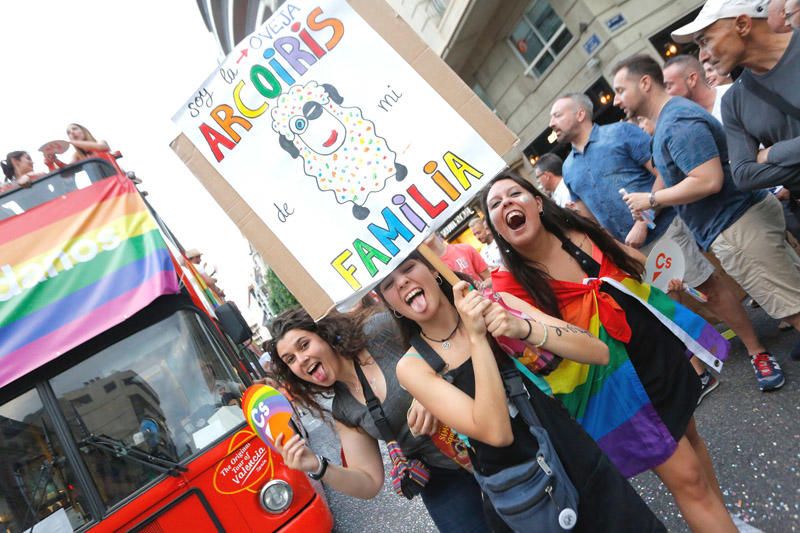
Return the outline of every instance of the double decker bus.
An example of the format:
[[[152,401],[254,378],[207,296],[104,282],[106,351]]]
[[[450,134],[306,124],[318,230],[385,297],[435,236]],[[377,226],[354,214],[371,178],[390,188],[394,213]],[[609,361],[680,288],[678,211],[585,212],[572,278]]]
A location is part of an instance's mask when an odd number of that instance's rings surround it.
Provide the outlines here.
[[[180,260],[183,250],[111,155],[77,162],[33,181],[31,187],[6,186],[0,193],[0,532],[129,531],[154,532],[171,531],[330,531],[334,524],[320,485],[288,467],[246,425],[239,402],[253,372],[235,348],[249,336],[249,329],[234,306],[213,301],[189,263]]]

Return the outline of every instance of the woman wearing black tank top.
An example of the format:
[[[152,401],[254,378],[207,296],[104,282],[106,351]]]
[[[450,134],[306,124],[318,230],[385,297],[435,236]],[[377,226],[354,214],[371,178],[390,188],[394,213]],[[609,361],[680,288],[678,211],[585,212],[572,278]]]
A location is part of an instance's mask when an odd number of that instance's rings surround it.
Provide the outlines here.
[[[446,365],[444,375],[440,375],[412,348],[397,365],[397,376],[403,386],[438,419],[468,439],[473,467],[482,474],[489,475],[536,458],[537,443],[520,417],[510,415],[496,357],[506,357],[492,337],[501,336],[522,339],[565,357],[592,364],[605,364],[609,358],[607,348],[587,332],[543,313],[509,295],[505,302],[533,318],[526,320],[515,317],[463,281],[451,287],[419,254],[415,253],[379,285],[379,292],[394,313],[405,336],[409,339],[419,336],[429,344]],[[578,520],[573,531],[664,531],[663,527],[628,483],[602,453],[595,443],[557,401],[545,394],[530,381],[526,381],[532,406],[549,435],[567,473],[579,493]],[[508,530],[507,524],[486,504],[487,518],[495,530]]]
[[[354,317],[333,312],[316,323],[302,308],[285,312],[274,320],[271,327],[273,337],[269,347],[273,370],[279,383],[291,394],[294,401],[321,417],[324,409],[317,400],[319,394],[333,399],[331,413],[347,465],[323,465],[324,459],[316,455],[297,434],[282,445],[280,435],[276,442],[288,467],[309,473],[316,473],[327,485],[340,492],[362,499],[370,499],[376,496],[384,485],[385,474],[378,442],[382,438],[365,404],[365,395],[356,373],[357,364],[381,406],[398,443],[405,454],[423,461],[431,474],[420,496],[439,531],[457,533],[482,533],[489,530],[483,515],[480,488],[472,476],[436,448],[429,436],[438,429],[438,421],[398,385],[394,367],[405,351],[400,343],[391,319],[375,324],[380,315],[373,316],[370,324],[363,324]]]

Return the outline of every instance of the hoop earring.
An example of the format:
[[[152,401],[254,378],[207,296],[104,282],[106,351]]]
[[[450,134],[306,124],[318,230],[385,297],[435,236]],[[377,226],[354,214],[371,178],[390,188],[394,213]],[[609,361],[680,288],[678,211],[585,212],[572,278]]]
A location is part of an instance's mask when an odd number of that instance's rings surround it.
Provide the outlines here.
[[[393,312],[394,317],[399,319],[404,318],[403,315],[399,314],[395,309],[392,309],[392,314]]]
[[[436,280],[438,285],[442,285],[443,281],[443,280],[440,274],[438,272],[436,276],[435,275],[435,280]]]

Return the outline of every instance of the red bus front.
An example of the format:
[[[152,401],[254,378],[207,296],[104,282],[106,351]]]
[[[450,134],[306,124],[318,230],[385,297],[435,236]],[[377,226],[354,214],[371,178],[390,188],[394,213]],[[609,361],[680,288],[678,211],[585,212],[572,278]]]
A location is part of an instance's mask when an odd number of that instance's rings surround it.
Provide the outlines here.
[[[0,526],[4,531],[322,531],[332,530],[332,518],[320,486],[287,467],[248,429],[238,402],[246,384],[233,366],[233,346],[185,287],[177,294],[164,295],[116,325],[23,376],[0,388]],[[0,193],[0,218],[24,217],[30,207],[49,194],[69,194],[63,180],[82,188],[76,177],[89,173],[93,165],[109,175],[104,162],[69,167],[18,195]],[[116,171],[109,176],[94,175],[100,179],[123,179]],[[7,317],[0,301],[0,329]],[[67,282],[72,271],[58,274]],[[86,178],[84,188],[98,180]]]

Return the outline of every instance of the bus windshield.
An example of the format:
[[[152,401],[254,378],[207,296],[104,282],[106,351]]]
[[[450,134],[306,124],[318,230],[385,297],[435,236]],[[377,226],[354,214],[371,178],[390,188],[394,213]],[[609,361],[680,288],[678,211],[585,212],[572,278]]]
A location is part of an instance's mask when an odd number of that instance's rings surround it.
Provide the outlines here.
[[[0,192],[0,220],[15,216],[53,199],[73,191],[87,187],[93,183],[117,173],[116,169],[108,162],[98,159],[88,159],[59,170],[32,182],[30,187],[14,188],[5,192]]]
[[[239,402],[244,387],[198,313],[182,309],[166,318],[110,346],[51,378],[39,388],[0,406],[0,419],[9,430],[0,433],[0,450],[14,450],[14,460],[2,462],[14,466],[0,485],[0,512],[11,521],[0,521],[6,531],[21,532],[57,513],[74,527],[88,520],[82,500],[84,490],[79,489],[44,411],[39,390],[51,390],[105,508],[113,507],[169,471],[169,465],[181,464],[244,424],[244,419]]]

